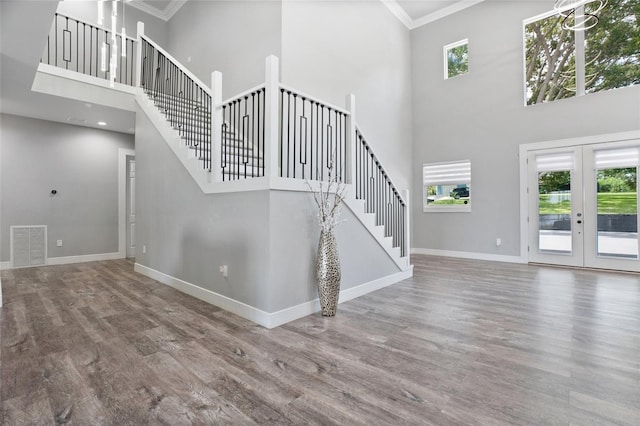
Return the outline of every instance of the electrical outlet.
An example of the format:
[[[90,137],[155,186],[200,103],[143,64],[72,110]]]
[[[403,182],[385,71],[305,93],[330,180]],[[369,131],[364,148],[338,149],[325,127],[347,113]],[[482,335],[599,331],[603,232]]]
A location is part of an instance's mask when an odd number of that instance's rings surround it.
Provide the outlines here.
[[[146,245],[143,245],[142,248],[142,253],[145,254],[146,254],[147,250]]]
[[[497,247],[501,246],[502,243],[501,238],[497,238],[496,241],[496,246],[499,246]]]
[[[62,247],[63,245],[63,240],[59,239],[58,241],[57,239],[57,247]]]
[[[221,265],[219,269],[223,276],[223,277],[228,278],[228,266],[226,265]]]

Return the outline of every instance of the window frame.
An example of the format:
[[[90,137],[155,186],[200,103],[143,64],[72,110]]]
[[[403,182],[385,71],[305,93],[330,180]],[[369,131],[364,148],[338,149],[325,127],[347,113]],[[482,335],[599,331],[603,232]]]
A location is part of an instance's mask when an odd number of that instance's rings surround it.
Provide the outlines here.
[[[570,97],[537,103],[527,104],[527,97],[528,86],[527,77],[527,50],[526,45],[527,25],[545,19],[555,16],[559,13],[553,9],[529,18],[523,19],[522,24],[522,82],[523,104],[526,107],[530,107],[563,100],[576,98],[590,94],[611,90],[628,88],[640,85],[634,84],[601,90],[592,90],[587,85],[586,78],[587,74],[587,47],[586,32],[582,30],[574,31],[575,81],[576,79],[575,95]],[[584,14],[584,5],[581,5],[576,8],[578,14]]]
[[[467,45],[467,55],[469,55],[469,46],[468,48],[469,43],[468,38],[466,38],[443,46],[443,57],[444,77],[444,81],[452,78],[461,76],[469,73],[469,58],[467,58],[467,70],[465,73],[459,74],[449,77],[448,73],[449,69],[448,64],[448,52],[452,49],[462,46]]]
[[[434,212],[471,212],[471,197],[469,197],[469,202],[466,204],[442,204],[444,205],[433,204],[429,205],[428,202],[427,186],[446,185],[460,185],[465,184],[471,193],[472,173],[472,167],[471,160],[466,159],[464,160],[460,160],[431,163],[423,163],[422,168],[422,187],[423,209],[423,213]],[[425,178],[425,172],[428,167],[437,168],[443,168],[443,166],[459,166],[464,164],[468,169],[468,178],[454,181],[456,182],[447,182],[443,181],[439,182],[435,180],[428,182]],[[443,171],[447,171],[445,168]]]

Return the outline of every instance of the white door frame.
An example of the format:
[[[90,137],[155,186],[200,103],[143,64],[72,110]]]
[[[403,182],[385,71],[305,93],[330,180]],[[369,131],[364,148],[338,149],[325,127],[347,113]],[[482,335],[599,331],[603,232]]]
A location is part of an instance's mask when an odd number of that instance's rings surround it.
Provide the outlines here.
[[[528,220],[529,234],[528,251],[528,261],[542,263],[557,264],[565,266],[583,266],[584,257],[583,248],[584,227],[582,217],[583,196],[582,165],[582,146],[577,146],[528,151],[528,162],[529,184],[528,188],[529,202],[528,207],[529,211]],[[573,168],[569,170],[571,177],[571,209],[570,216],[571,248],[569,252],[557,253],[539,252],[539,230],[538,181],[537,156],[541,155],[569,153],[573,156]]]
[[[640,138],[640,130],[634,131],[581,137],[568,139],[554,140],[520,145],[519,149],[520,191],[520,256],[525,262],[529,261],[528,249],[530,245],[528,217],[529,211],[529,197],[527,192],[528,184],[528,169],[527,160],[529,151],[577,146],[594,144],[609,143],[614,147],[622,142],[630,142]]]
[[[127,173],[127,157],[130,156],[135,157],[135,150],[120,148],[118,154],[118,235],[118,258],[126,258],[126,229],[127,223],[126,200],[126,186],[128,178]]]

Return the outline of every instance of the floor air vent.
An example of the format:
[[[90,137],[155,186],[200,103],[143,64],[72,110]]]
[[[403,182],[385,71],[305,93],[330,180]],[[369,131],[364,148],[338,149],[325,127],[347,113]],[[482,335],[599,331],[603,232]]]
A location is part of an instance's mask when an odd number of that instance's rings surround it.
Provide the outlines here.
[[[44,226],[11,226],[11,239],[10,262],[12,268],[45,265],[47,258],[47,228],[45,224]]]

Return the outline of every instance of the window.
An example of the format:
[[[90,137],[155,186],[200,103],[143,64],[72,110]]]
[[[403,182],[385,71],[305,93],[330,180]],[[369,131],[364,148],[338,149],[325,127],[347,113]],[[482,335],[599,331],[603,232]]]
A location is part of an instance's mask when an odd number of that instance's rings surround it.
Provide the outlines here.
[[[444,46],[444,78],[446,79],[468,73],[468,40],[465,39],[460,41]]]
[[[435,211],[448,212],[471,211],[471,200],[470,196],[471,176],[471,162],[468,160],[454,162],[423,164],[423,211]]]
[[[525,73],[525,99],[527,105],[541,103],[609,89],[629,86],[640,83],[640,24],[637,17],[638,0],[609,0],[606,6],[598,14],[598,23],[585,31],[573,31],[563,28],[563,18],[552,12],[524,22]],[[583,13],[589,14],[593,7],[600,5],[597,1],[586,4],[575,11],[579,17]]]

